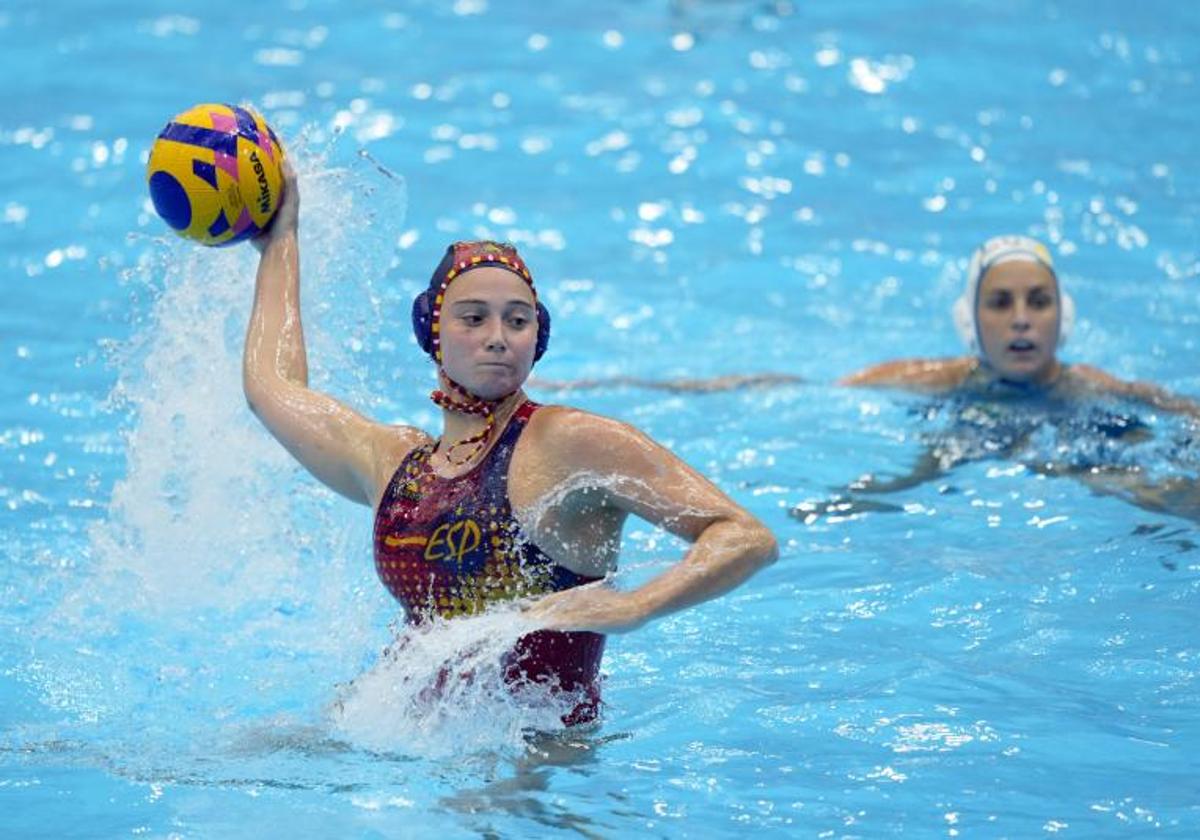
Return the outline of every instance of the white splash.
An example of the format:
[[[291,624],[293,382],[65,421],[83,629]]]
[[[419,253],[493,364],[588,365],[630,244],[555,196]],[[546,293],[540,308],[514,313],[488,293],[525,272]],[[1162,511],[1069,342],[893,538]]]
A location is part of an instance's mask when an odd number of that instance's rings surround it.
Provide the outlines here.
[[[468,754],[521,746],[529,732],[550,732],[563,730],[562,718],[584,697],[541,684],[507,685],[503,660],[521,636],[534,629],[515,603],[500,605],[480,615],[404,628],[373,667],[344,687],[327,711],[330,725],[336,733],[362,748],[430,757]]]
[[[370,560],[370,511],[338,499],[301,471],[261,427],[246,406],[241,379],[242,345],[252,300],[257,257],[252,247],[202,248],[172,239],[146,250],[124,280],[131,296],[132,335],[110,355],[118,376],[108,407],[121,415],[126,456],[125,475],[115,483],[105,519],[91,527],[68,594],[30,631],[46,661],[23,675],[55,709],[80,709],[77,720],[111,721],[114,744],[134,737],[145,754],[172,755],[174,733],[198,733],[198,743],[220,721],[228,723],[274,709],[319,708],[337,680],[354,673],[396,607],[375,583]],[[288,150],[300,177],[305,316],[313,381],[321,388],[337,377],[336,396],[370,414],[387,395],[367,386],[365,376],[343,373],[363,366],[353,347],[375,347],[391,323],[379,315],[383,297],[374,291],[391,262],[404,214],[404,182],[364,154],[336,167],[296,142]],[[75,674],[71,699],[65,703],[54,674]]]

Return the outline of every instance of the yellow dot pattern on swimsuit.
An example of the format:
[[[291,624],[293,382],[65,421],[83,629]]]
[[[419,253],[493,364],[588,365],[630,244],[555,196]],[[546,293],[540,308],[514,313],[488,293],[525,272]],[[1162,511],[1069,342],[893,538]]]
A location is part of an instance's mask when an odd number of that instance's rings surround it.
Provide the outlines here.
[[[559,591],[593,582],[599,578],[580,575],[558,564],[522,532],[508,494],[508,476],[514,450],[537,406],[527,401],[516,408],[508,422],[498,430],[495,444],[474,467],[454,478],[440,477],[430,466],[431,444],[410,452],[396,470],[377,508],[374,526],[374,561],[380,580],[404,608],[406,620],[413,624],[472,615],[500,602]],[[597,633],[537,630],[522,636],[502,658],[505,683],[517,690],[534,683],[572,694],[573,710],[562,718],[567,725],[595,719],[600,705],[599,674],[606,637]]]
[[[439,478],[429,464],[432,447],[425,446],[408,455],[395,475],[378,513],[376,567],[383,582],[397,597],[421,613],[449,618],[477,613],[496,602],[547,593],[578,583],[578,577],[564,571],[524,539],[506,497],[507,471],[516,437],[532,412],[533,405],[526,402],[518,412],[514,425],[478,468],[454,479]]]

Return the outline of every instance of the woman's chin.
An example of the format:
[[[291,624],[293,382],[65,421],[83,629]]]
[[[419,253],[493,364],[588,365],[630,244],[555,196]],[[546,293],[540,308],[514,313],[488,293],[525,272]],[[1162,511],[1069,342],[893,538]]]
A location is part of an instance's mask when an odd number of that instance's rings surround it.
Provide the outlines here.
[[[467,387],[470,392],[479,399],[487,401],[494,401],[510,395],[521,387],[521,381],[508,377],[502,378],[487,378],[481,381],[477,380],[473,385]]]
[[[474,368],[458,371],[451,369],[446,371],[446,376],[476,398],[485,401],[495,401],[512,393],[521,387],[526,377],[518,377],[513,369],[497,367],[493,370]]]
[[[993,371],[1001,378],[1010,382],[1031,384],[1044,382],[1053,378],[1055,365],[1053,359],[1036,358],[1011,360],[1007,359],[1001,364],[991,364]]]

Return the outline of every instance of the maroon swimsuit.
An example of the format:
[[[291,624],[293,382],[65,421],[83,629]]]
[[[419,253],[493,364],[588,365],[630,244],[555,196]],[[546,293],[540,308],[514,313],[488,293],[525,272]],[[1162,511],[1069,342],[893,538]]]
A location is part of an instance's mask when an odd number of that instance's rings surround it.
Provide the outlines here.
[[[437,476],[429,465],[433,444],[417,448],[402,461],[389,484],[377,510],[374,532],[375,565],[382,582],[405,608],[409,622],[418,625],[435,616],[450,618],[480,612],[496,602],[563,590],[597,580],[564,569],[524,537],[512,511],[506,487],[513,448],[537,406],[528,400],[517,409],[489,454],[466,474],[450,479]],[[570,725],[595,719],[599,704],[598,675],[606,637],[590,632],[537,631],[521,637],[504,661],[506,681],[515,686],[527,681],[546,684],[557,690],[581,693],[584,698],[563,721]]]

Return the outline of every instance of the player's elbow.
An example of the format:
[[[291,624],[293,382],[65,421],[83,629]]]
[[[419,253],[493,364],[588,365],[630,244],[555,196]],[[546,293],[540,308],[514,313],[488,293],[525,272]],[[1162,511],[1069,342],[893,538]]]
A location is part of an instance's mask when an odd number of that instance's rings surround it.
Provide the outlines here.
[[[751,568],[751,573],[775,563],[779,556],[779,546],[777,538],[762,522],[747,513],[737,520],[738,531],[737,538],[743,549],[744,560]]]
[[[259,376],[248,368],[243,370],[243,394],[251,411],[257,416],[261,417],[262,409],[267,399],[268,390]]]
[[[760,552],[760,568],[773,564],[779,559],[779,544],[776,536],[760,522],[757,527],[757,546]]]
[[[250,410],[261,420],[265,421],[267,415],[271,413],[273,407],[282,406],[286,401],[286,392],[290,384],[278,376],[265,375],[248,368],[243,371],[243,392]]]

